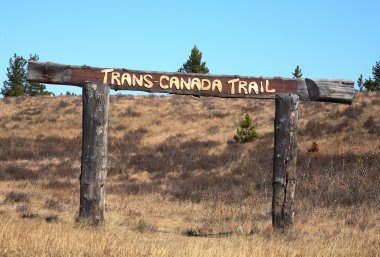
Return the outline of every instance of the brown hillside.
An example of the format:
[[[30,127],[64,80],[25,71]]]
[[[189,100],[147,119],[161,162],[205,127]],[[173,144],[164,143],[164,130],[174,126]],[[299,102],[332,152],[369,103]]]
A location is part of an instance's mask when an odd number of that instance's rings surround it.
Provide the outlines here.
[[[160,256],[249,256],[254,251],[260,256],[277,256],[280,251],[287,256],[374,256],[380,252],[380,134],[380,93],[357,93],[351,106],[325,103],[304,102],[300,103],[295,227],[283,236],[272,234],[270,217],[273,137],[274,101],[262,100],[199,98],[188,96],[111,96],[109,138],[109,174],[106,188],[107,194],[106,227],[99,231],[89,231],[74,222],[79,206],[79,183],[78,178],[80,171],[82,98],[73,96],[9,98],[0,100],[0,256],[27,255],[47,252],[46,256],[88,255],[95,256],[155,255]],[[259,137],[255,142],[244,144],[233,143],[233,137],[246,112],[252,115]],[[311,150],[314,142],[318,145],[318,152]],[[94,248],[90,245],[95,239],[99,242]],[[223,238],[215,236],[224,234],[231,237]]]

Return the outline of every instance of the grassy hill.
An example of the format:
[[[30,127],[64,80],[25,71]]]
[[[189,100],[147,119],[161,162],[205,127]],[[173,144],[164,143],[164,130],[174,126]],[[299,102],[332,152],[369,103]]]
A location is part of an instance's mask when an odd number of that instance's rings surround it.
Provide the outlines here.
[[[300,102],[295,227],[284,234],[273,233],[271,227],[271,212],[274,101],[262,100],[201,98],[185,96],[110,96],[109,163],[107,186],[106,226],[98,229],[91,229],[75,222],[79,207],[79,183],[81,144],[82,98],[75,96],[13,98],[0,99],[0,256],[7,256],[377,256],[380,250],[380,93],[356,93],[352,106],[324,103]],[[246,112],[253,117],[259,137],[255,142],[244,144],[234,144],[233,137]],[[320,152],[312,154],[308,152],[315,141]]]

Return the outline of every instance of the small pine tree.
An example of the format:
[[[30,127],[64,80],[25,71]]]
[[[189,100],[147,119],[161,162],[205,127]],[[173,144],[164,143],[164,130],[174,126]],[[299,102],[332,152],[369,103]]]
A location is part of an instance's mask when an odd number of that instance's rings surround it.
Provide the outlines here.
[[[380,61],[377,61],[375,65],[372,68],[372,70],[373,78],[369,78],[364,81],[363,86],[366,90],[367,91],[380,91]]]
[[[67,90],[65,95],[68,96],[75,96],[75,93],[73,93],[68,91]]]
[[[194,46],[188,59],[182,66],[182,67],[178,69],[178,72],[189,73],[199,73],[208,74],[209,70],[206,66],[206,62],[202,62],[202,54],[196,46]]]
[[[239,142],[240,143],[244,143],[252,141],[257,138],[257,133],[253,124],[252,118],[251,118],[249,114],[246,114],[244,120],[241,122],[240,127],[241,128],[237,128],[237,133],[234,137],[235,141]]]
[[[27,73],[26,68],[27,60],[20,56],[14,54],[12,58],[10,58],[9,62],[9,66],[7,69],[7,74],[8,80],[3,82],[3,87],[0,93],[6,97],[14,97],[28,95],[28,96],[43,95],[51,95],[52,93],[44,90],[46,89],[44,84],[32,82],[27,82]],[[40,58],[36,54],[34,55],[30,55],[29,61],[36,61]]]
[[[357,86],[358,84],[359,90],[360,92],[364,91],[364,88],[363,75],[361,74],[358,79],[357,82]]]
[[[301,78],[303,74],[302,75],[302,71],[300,67],[298,66],[300,65],[297,65],[293,73],[292,72],[293,78]]]
[[[3,87],[1,90],[1,94],[5,96],[6,97],[13,97],[22,96],[26,94],[25,92],[26,78],[26,73],[25,69],[26,61],[22,56],[17,56],[15,53],[12,58],[9,59],[9,66],[7,69],[7,75],[8,79],[7,80],[3,82]]]

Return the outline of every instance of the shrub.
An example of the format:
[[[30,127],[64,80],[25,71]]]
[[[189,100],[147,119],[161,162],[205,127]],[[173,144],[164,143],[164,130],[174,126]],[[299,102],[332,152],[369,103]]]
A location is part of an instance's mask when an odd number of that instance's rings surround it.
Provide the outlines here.
[[[364,110],[364,106],[363,105],[359,106],[358,105],[356,106],[350,106],[343,111],[342,114],[348,118],[353,119],[358,119],[360,115],[361,115]]]
[[[304,127],[298,130],[298,134],[301,136],[307,136],[314,139],[314,138],[318,138],[323,136],[327,134],[331,134],[336,132],[336,130],[342,131],[345,125],[342,121],[342,123],[337,125],[338,126],[334,126],[330,124],[325,121],[317,120],[318,119],[313,119],[308,121]]]
[[[5,167],[1,167],[0,172],[0,181],[19,180],[34,180],[38,179],[38,174],[26,167],[22,164],[18,164],[14,163],[16,164],[10,164],[9,166]]]
[[[62,205],[61,201],[60,201],[57,199],[47,199],[45,202],[44,206],[42,206],[46,209],[55,210],[60,212],[63,211]]]
[[[364,122],[363,127],[367,130],[369,134],[380,135],[380,126],[377,125],[375,120],[374,117],[375,116],[371,116]]]
[[[157,184],[142,182],[143,183],[139,183],[133,181],[117,184],[112,185],[107,189],[107,193],[111,194],[120,195],[139,195],[152,193],[157,192],[159,191],[159,187]]]
[[[237,133],[234,137],[235,140],[240,143],[244,143],[252,141],[257,138],[257,134],[255,128],[253,124],[252,119],[249,114],[246,114],[244,119],[241,123],[240,128],[237,129]]]
[[[61,109],[63,109],[70,106],[70,103],[67,102],[63,100],[61,100],[58,104],[56,108],[56,112],[57,111]]]
[[[58,215],[49,215],[45,217],[45,220],[47,223],[56,222],[59,220]]]
[[[30,208],[29,205],[19,205],[21,206],[17,206],[16,211],[16,212],[21,213],[25,213],[30,212]]]
[[[26,213],[21,213],[20,217],[23,219],[35,219],[39,218],[39,215],[35,213],[29,212],[24,212]]]
[[[308,164],[308,155],[301,152],[297,159],[297,198],[303,202],[309,204],[310,208],[321,207],[353,206],[365,203],[368,204],[380,204],[380,193],[379,189],[380,177],[378,171],[380,157],[378,153],[357,154],[353,153],[349,153],[333,155],[325,155],[320,153],[318,158],[315,158]],[[306,167],[310,164],[310,168]]]
[[[312,146],[306,150],[310,153],[315,153],[315,154],[319,152],[319,147],[318,143],[314,141],[312,144]]]
[[[215,141],[205,141],[195,140],[180,142],[177,136],[172,136],[164,142],[152,148],[140,148],[138,152],[129,158],[129,164],[137,170],[145,170],[159,176],[164,176],[169,171],[194,171],[200,169],[204,169],[209,170],[220,167],[224,160],[214,154],[209,154],[209,151],[219,144]]]
[[[8,193],[7,192],[5,199],[4,198],[4,203],[12,203],[25,202],[29,202],[30,200],[30,196],[26,193],[22,192],[18,192],[12,191]]]
[[[134,110],[130,107],[128,107],[124,113],[119,114],[119,118],[123,117],[127,117],[127,118],[129,117],[136,118],[141,116],[141,113]]]
[[[150,232],[156,232],[158,231],[158,227],[157,226],[153,224],[147,223],[143,220],[140,220],[136,227],[137,231],[141,232],[139,233]]]

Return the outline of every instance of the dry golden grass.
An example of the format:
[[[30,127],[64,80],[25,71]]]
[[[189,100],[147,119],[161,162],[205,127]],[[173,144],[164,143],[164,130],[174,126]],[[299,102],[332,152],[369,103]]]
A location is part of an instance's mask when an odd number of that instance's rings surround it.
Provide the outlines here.
[[[299,152],[295,226],[285,233],[273,233],[271,226],[271,187],[274,101],[201,98],[179,96],[151,97],[112,96],[110,105],[109,150],[110,167],[107,188],[106,225],[96,230],[75,222],[79,207],[80,137],[81,133],[81,98],[71,96],[0,99],[0,256],[380,256],[380,157],[380,93],[356,94],[353,106],[322,103],[301,103],[299,126]],[[260,138],[253,143],[238,145],[230,143],[246,111],[252,115]],[[320,153],[310,156],[307,150],[315,140],[318,144]]]

